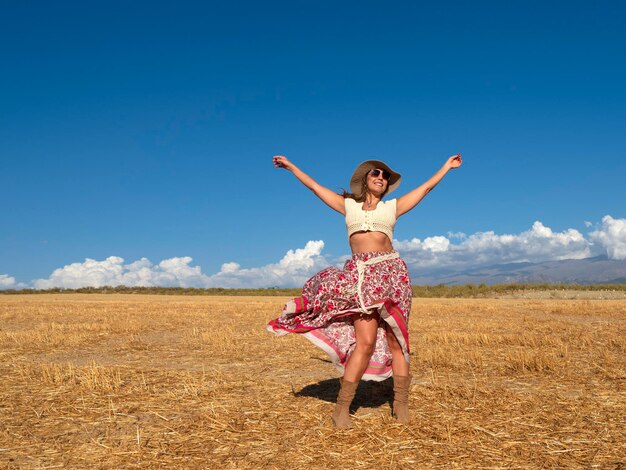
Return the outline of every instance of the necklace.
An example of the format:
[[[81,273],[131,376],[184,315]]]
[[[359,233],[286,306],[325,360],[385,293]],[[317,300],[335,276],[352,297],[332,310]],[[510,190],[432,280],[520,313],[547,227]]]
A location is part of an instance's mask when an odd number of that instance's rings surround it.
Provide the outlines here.
[[[370,203],[366,201],[364,202],[363,203],[363,210],[375,210],[375,207]]]

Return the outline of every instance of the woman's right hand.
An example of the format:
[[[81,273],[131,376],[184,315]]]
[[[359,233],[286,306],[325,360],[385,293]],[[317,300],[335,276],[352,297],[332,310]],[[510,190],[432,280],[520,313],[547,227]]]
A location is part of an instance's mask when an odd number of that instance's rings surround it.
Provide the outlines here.
[[[345,215],[345,202],[343,196],[340,195],[322,186],[291,162],[284,156],[277,155],[273,157],[273,165],[277,168],[282,168],[289,171],[305,186],[309,189],[326,204],[333,209],[342,214]]]
[[[278,156],[273,156],[273,163],[276,168],[283,168],[290,171],[293,169],[294,165],[284,156],[276,155]]]

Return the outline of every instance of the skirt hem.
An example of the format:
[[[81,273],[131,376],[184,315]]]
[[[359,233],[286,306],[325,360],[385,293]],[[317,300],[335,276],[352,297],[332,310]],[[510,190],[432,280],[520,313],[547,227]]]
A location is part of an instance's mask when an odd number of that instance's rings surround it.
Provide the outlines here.
[[[368,309],[375,309],[378,313],[381,319],[386,322],[400,345],[406,362],[410,364],[410,354],[408,342],[408,331],[400,308],[390,300],[386,300],[379,303],[367,306]],[[349,357],[343,354],[338,350],[334,348],[332,343],[326,340],[324,336],[316,332],[317,328],[309,331],[300,333],[304,337],[327,354],[338,371],[343,375],[347,361]],[[382,381],[393,376],[391,365],[386,365],[370,362],[361,380]],[[266,329],[270,332],[280,336],[288,335],[289,331],[280,327],[276,328],[272,324],[268,324]],[[338,312],[338,316],[348,316],[354,314],[361,314],[359,307]]]

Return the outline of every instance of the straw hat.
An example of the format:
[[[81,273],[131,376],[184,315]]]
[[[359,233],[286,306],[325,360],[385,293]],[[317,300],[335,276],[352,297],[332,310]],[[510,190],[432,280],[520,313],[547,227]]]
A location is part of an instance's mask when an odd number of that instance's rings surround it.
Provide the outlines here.
[[[363,162],[357,167],[352,176],[350,182],[350,188],[353,194],[359,194],[361,191],[361,187],[364,175],[368,173],[371,170],[376,168],[386,170],[390,175],[388,182],[388,190],[386,194],[390,193],[398,187],[401,181],[401,175],[393,170],[387,165],[384,162],[376,160],[368,160]]]

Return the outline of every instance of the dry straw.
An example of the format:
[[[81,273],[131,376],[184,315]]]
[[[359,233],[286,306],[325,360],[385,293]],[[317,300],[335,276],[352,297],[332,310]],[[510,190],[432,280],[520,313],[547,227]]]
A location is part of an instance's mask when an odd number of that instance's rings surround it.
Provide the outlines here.
[[[623,468],[625,461],[626,300],[474,299],[415,299],[410,321],[413,383],[410,406],[414,421],[408,426],[396,424],[390,415],[391,388],[389,383],[362,383],[353,407],[355,428],[346,432],[332,429],[329,418],[338,388],[337,373],[324,355],[300,337],[274,338],[264,331],[264,323],[278,313],[285,298],[92,295],[0,295],[0,461],[9,468],[353,468],[543,468],[548,467]]]

